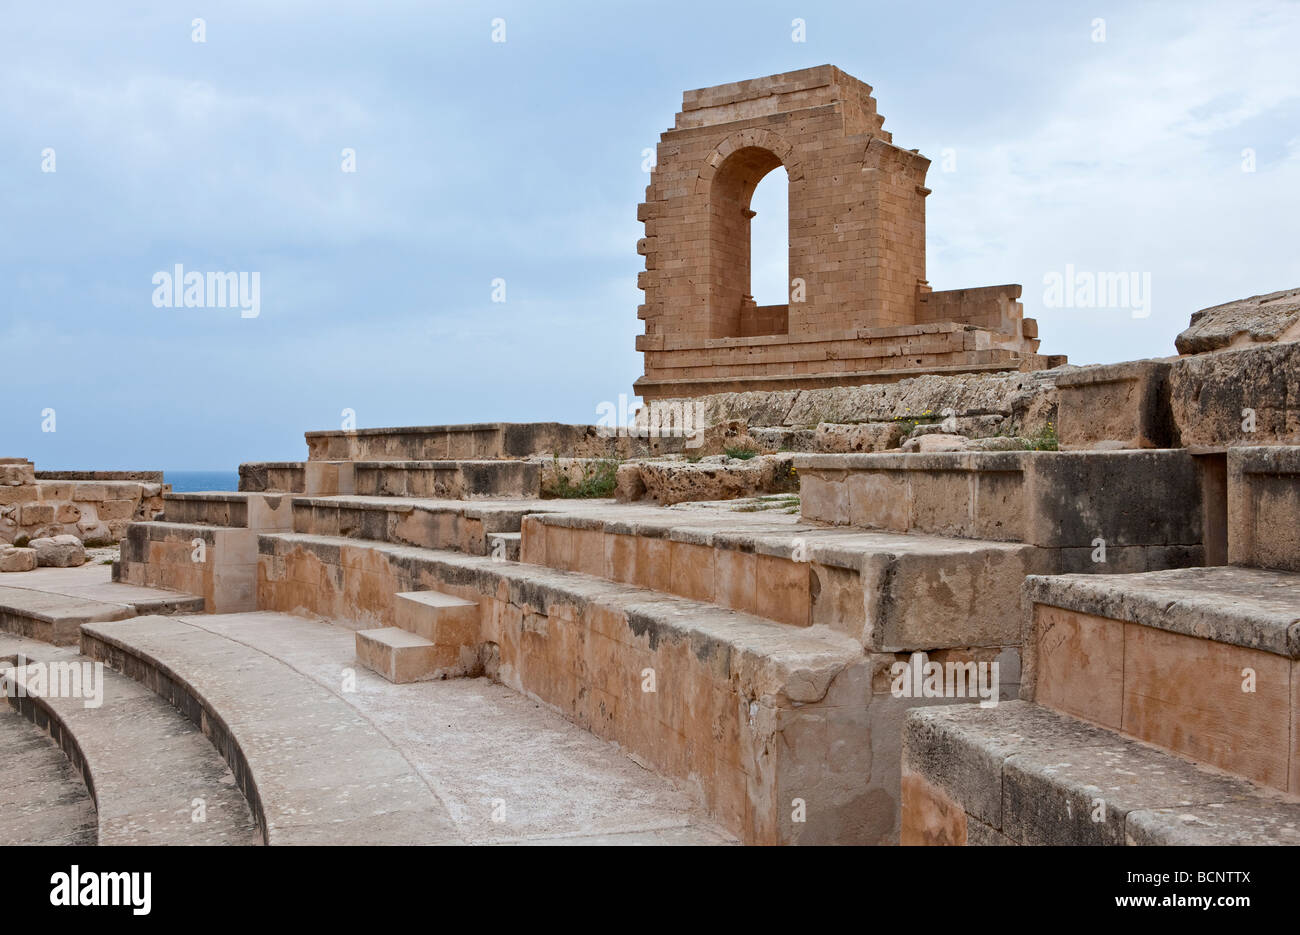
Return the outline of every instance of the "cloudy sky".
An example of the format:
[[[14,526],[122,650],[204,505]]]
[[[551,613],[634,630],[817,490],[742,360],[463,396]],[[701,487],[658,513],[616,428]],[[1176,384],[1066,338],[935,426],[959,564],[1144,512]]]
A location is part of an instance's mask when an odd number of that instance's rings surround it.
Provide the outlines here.
[[[1166,355],[1194,309],[1300,284],[1300,3],[1119,3],[627,2],[328,2],[7,2],[0,20],[0,349],[5,365],[0,407],[0,455],[34,458],[42,468],[233,469],[240,461],[305,458],[304,429],[336,428],[346,407],[361,426],[500,420],[591,421],[640,374],[635,208],[647,181],[642,154],[672,122],[683,90],[831,62],[870,84],[896,144],[929,155],[928,278],[935,289],[1023,282],[1026,313],[1039,319],[1044,351],[1087,363]],[[232,309],[154,307],[154,274],[179,265],[195,271],[258,271],[262,290],[256,319]],[[1044,308],[1044,276],[1074,270],[1151,274],[1150,317],[1124,309]],[[755,240],[756,289],[783,281],[781,231]],[[757,195],[758,224],[781,216],[776,177]],[[492,302],[493,279],[505,279],[506,302]],[[806,42],[791,41],[793,19],[805,20]],[[505,42],[492,42],[493,18],[505,19]],[[355,150],[356,172],[342,172],[343,149]],[[55,432],[41,431],[46,409],[55,410]],[[194,18],[205,20],[205,42],[194,42]]]

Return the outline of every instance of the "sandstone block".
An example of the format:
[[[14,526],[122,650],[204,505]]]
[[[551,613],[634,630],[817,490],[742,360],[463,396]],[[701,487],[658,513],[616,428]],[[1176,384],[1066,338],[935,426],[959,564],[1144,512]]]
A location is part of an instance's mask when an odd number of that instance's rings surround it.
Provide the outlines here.
[[[133,519],[137,501],[125,499],[106,499],[98,503],[97,508],[98,515],[101,520],[108,522]]]
[[[1177,434],[1170,409],[1168,383],[1169,361],[1143,360],[1111,365],[1070,369],[1057,379],[1059,422],[1057,430],[1061,448],[1069,450],[1121,448],[1160,448],[1177,447]]]
[[[54,537],[33,539],[29,544],[36,554],[38,564],[43,567],[76,567],[85,563],[86,557],[82,542],[75,535],[59,535]]]
[[[23,572],[32,570],[37,567],[37,551],[32,548],[19,548],[7,545],[0,545],[0,572]]]
[[[1180,354],[1196,354],[1255,343],[1295,340],[1300,339],[1300,287],[1238,300],[1194,312],[1189,327],[1177,336],[1175,344]]]
[[[1255,345],[1175,360],[1170,369],[1170,407],[1181,444],[1195,450],[1219,450],[1236,445],[1300,445],[1300,342]]]
[[[903,423],[891,421],[852,424],[822,423],[817,426],[815,450],[836,453],[885,451],[899,446],[907,428]]]
[[[51,503],[26,503],[21,506],[21,526],[31,526],[49,524],[55,522],[56,512],[56,506]]]
[[[963,450],[968,446],[969,440],[964,436],[938,432],[932,432],[910,439],[902,445],[902,450],[906,452],[915,452],[926,453],[959,451]]]

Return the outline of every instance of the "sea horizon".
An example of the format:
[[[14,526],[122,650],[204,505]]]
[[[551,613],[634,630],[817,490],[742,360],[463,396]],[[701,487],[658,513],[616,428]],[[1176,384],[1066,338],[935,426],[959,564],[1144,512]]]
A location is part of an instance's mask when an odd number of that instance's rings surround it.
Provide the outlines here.
[[[193,470],[185,471],[164,469],[164,482],[172,485],[173,492],[221,491],[236,491],[238,487],[238,470]]]

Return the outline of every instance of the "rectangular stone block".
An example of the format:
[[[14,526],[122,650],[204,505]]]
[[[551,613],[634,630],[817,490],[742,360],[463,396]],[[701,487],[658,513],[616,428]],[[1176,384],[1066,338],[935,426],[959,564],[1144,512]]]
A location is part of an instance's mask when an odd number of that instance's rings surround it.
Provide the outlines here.
[[[412,633],[396,628],[379,628],[357,631],[355,638],[357,656],[364,665],[393,683],[407,683],[431,676],[437,669],[437,652],[433,643]]]
[[[1282,447],[1238,447],[1228,451],[1228,513],[1227,547],[1228,561],[1233,564],[1300,572],[1300,446]]]
[[[1182,358],[1174,362],[1169,373],[1171,409],[1182,445],[1197,450],[1220,451],[1233,446],[1300,445],[1300,341],[1226,350]]]
[[[1141,360],[1109,365],[1084,367],[1065,372],[1057,379],[1058,411],[1057,432],[1061,448],[1066,450],[1168,448],[1177,446],[1177,436],[1170,409],[1168,383],[1169,361]]]

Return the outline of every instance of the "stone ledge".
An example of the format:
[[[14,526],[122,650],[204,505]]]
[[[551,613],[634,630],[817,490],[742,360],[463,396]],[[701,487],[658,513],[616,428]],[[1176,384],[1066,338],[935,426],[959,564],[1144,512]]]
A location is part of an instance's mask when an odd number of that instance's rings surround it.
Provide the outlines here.
[[[903,844],[984,843],[994,836],[1002,843],[1035,845],[1214,844],[1255,845],[1300,843],[1300,800],[1267,790],[1241,779],[1027,702],[1018,701],[987,708],[965,705],[913,709],[904,725]]]
[[[1153,628],[1275,654],[1291,659],[1300,659],[1300,574],[1229,566],[1165,570],[1126,575],[1093,575],[1027,576],[1024,590],[1030,601],[1096,616],[1136,623]]]
[[[506,596],[510,603],[544,616],[566,612],[584,614],[592,606],[607,610],[625,610],[634,633],[646,636],[652,649],[660,642],[687,643],[698,658],[719,658],[746,695],[806,704],[820,700],[839,671],[865,658],[860,642],[824,627],[793,627],[752,615],[579,573],[495,561],[488,558],[375,542],[361,542],[344,538],[281,533],[259,536],[261,556],[284,556],[299,548],[316,552],[324,563],[342,566],[360,560],[359,552],[381,553],[397,565],[434,572],[441,581],[474,590],[486,597]]]

